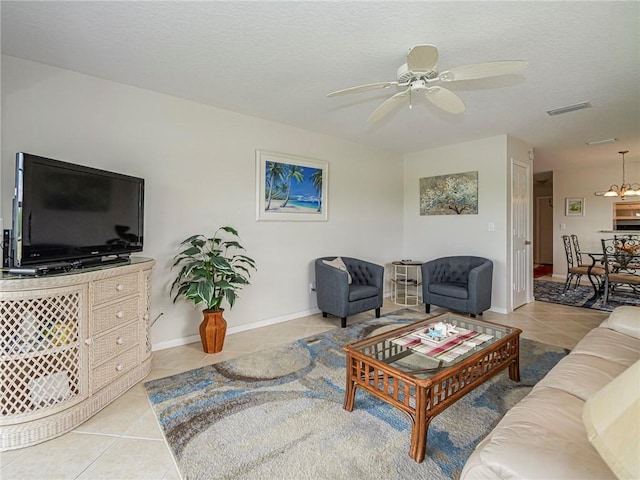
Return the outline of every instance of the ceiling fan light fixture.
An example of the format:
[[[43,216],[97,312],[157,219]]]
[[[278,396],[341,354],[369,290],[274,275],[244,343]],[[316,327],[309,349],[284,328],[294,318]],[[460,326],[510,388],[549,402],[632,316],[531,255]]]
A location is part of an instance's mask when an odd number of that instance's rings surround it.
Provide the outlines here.
[[[584,109],[592,107],[591,106],[590,102],[586,101],[587,102],[582,102],[575,104],[557,108],[546,111],[549,116],[555,116],[567,113]]]

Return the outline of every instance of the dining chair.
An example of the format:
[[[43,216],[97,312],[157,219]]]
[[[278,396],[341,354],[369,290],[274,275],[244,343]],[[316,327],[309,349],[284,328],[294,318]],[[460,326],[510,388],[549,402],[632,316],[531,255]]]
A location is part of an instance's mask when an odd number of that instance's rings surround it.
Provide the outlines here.
[[[583,275],[587,275],[596,291],[600,290],[605,272],[604,268],[597,266],[591,266],[591,264],[577,264],[577,259],[581,258],[580,250],[578,245],[576,253],[574,257],[574,250],[577,243],[577,236],[563,235],[562,239],[565,251],[567,263],[567,275],[563,291],[563,295],[565,294],[574,279],[575,279],[574,289],[578,287],[580,279]],[[575,236],[576,240],[572,247],[572,237]],[[594,278],[597,283],[598,287],[594,283]]]
[[[611,294],[615,294],[618,290],[631,291],[640,294],[640,239],[629,236],[615,236],[614,238],[606,239],[601,239],[603,254],[603,261],[605,269],[604,284],[604,304],[607,304]]]
[[[589,267],[591,263],[584,263],[582,260],[582,256],[579,243],[578,236],[575,234],[571,234],[570,237],[572,242],[575,255],[575,258],[577,266],[582,267]]]

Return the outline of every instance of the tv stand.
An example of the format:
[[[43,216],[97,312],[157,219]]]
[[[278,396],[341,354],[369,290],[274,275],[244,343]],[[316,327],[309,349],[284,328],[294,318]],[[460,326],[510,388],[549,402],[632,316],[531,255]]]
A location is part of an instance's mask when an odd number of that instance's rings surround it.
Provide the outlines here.
[[[105,267],[99,266],[37,277],[12,275],[3,272],[0,276],[0,310],[2,317],[0,324],[0,376],[2,380],[0,400],[0,452],[33,445],[66,433],[81,424],[147,376],[151,369],[150,304],[151,273],[154,260],[134,256],[128,265]]]

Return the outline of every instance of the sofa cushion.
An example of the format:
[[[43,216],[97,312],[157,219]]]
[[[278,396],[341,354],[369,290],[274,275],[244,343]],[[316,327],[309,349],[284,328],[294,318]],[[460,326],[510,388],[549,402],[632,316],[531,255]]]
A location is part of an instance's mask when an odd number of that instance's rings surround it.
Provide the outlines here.
[[[635,338],[640,339],[640,307],[628,306],[623,306],[615,308],[611,315],[599,326],[605,327]]]
[[[615,476],[588,440],[582,419],[583,401],[572,395],[554,388],[537,388],[510,410],[489,435],[477,448],[468,464],[463,470],[461,478],[542,479],[615,479]],[[483,464],[483,468],[479,467],[479,462]]]
[[[598,327],[590,331],[576,346],[572,351],[572,354],[579,353],[598,357],[618,363],[627,367],[631,365],[640,359],[640,343],[636,338],[626,335],[607,328]]]
[[[640,478],[640,361],[638,361],[598,392],[586,402],[583,413],[583,417],[589,440],[612,470],[620,478]]]
[[[534,388],[549,387],[561,390],[585,401],[609,383],[626,369],[624,365],[591,355],[572,353],[561,360]]]
[[[429,292],[434,294],[457,298],[464,299],[468,299],[468,289],[467,284],[459,283],[433,283],[428,286]]]

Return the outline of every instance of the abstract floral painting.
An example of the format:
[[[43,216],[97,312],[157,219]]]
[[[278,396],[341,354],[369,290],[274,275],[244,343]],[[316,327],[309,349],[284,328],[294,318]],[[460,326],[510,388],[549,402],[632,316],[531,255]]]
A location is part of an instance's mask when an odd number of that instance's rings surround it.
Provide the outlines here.
[[[420,194],[420,215],[469,215],[478,213],[478,171],[421,178],[419,182]]]

